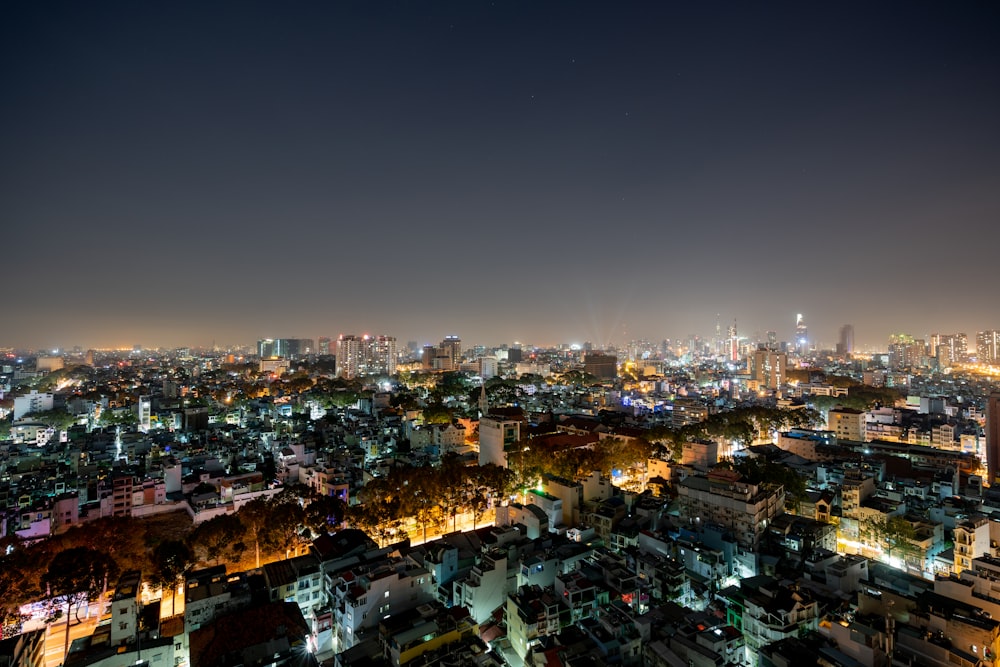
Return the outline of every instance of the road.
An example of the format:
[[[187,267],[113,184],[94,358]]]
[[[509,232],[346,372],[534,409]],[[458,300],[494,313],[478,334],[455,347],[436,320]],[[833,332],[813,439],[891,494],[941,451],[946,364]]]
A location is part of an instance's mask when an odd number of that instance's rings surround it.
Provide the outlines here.
[[[65,645],[65,634],[66,626],[65,617],[50,625],[45,639],[44,660],[45,667],[57,667],[63,662]],[[98,614],[85,618],[79,623],[75,624],[75,618],[71,622],[70,629],[70,646],[74,640],[91,635],[99,620]]]

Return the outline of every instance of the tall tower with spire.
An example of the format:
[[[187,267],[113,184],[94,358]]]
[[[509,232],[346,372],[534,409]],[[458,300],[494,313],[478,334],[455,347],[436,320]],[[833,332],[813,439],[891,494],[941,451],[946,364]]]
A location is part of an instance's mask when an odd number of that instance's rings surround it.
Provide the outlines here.
[[[739,349],[737,327],[736,319],[734,318],[733,322],[728,331],[728,335],[727,356],[728,360],[734,362],[738,361],[739,353]]]
[[[804,355],[808,350],[809,345],[808,338],[808,330],[804,320],[803,315],[800,313],[796,315],[795,340],[795,346],[797,351],[800,355]]]
[[[481,419],[489,414],[488,400],[485,385],[485,378],[481,385],[481,390],[479,400],[479,417]]]

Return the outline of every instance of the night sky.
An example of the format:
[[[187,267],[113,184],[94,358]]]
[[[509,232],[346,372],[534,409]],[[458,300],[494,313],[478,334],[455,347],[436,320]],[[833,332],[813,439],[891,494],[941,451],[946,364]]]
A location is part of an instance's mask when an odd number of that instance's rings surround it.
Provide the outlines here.
[[[893,331],[919,336],[1000,328],[1000,2],[955,2],[438,2],[8,2],[0,11],[0,257],[6,297],[0,321],[0,347],[221,345],[277,337],[380,333],[428,344],[457,333],[467,344],[609,342],[713,335],[717,319],[751,337],[771,329],[791,340],[796,313],[803,313],[813,339],[832,348],[842,323],[855,325],[857,345],[884,347]]]

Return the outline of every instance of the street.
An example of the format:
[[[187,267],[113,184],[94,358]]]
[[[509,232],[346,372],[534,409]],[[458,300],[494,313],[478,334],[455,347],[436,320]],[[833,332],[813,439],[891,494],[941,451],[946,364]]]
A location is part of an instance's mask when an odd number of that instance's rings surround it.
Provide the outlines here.
[[[66,623],[64,617],[49,626],[45,641],[44,660],[45,667],[58,667],[63,661],[65,645],[65,639]],[[70,629],[70,646],[74,640],[92,634],[99,620],[98,614],[83,618],[80,623],[75,623],[75,617],[71,622]]]

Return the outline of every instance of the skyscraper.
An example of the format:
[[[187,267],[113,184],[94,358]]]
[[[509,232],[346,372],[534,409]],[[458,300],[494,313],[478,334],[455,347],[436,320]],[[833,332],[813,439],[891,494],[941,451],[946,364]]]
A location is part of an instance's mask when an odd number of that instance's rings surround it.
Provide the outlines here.
[[[854,349],[854,327],[850,324],[845,324],[840,328],[839,335],[839,341],[836,350],[837,354],[842,355],[848,355],[853,353]]]
[[[396,337],[384,336],[370,336],[342,335],[338,338],[336,359],[337,375],[347,379],[368,375],[377,375],[381,374],[392,375],[396,372]]]
[[[443,355],[449,358],[450,366],[452,370],[456,369],[462,357],[462,350],[461,339],[456,335],[450,335],[445,337],[440,346],[440,349]]]
[[[988,479],[990,485],[1000,483],[1000,393],[992,393],[987,400],[986,409],[986,422],[985,427]]]
[[[312,339],[299,339],[295,338],[279,339],[272,339],[268,338],[259,340],[257,344],[258,356],[263,359],[278,357],[286,359],[290,359],[313,353],[314,348]]]
[[[979,363],[990,364],[996,364],[1000,363],[1000,330],[989,330],[977,332],[977,347],[976,352]]]
[[[617,356],[600,352],[591,352],[584,355],[584,371],[589,374],[600,379],[613,379],[617,377]]]
[[[732,326],[728,329],[728,337],[726,353],[727,359],[732,362],[736,362],[739,357],[739,345],[736,320],[734,319]]]
[[[752,380],[757,381],[761,387],[776,390],[785,382],[787,375],[787,358],[785,353],[769,349],[762,345],[748,357],[748,369]]]
[[[796,315],[795,338],[795,347],[798,354],[803,355],[808,351],[809,342],[808,341],[808,330],[804,320],[803,315],[800,313]]]

